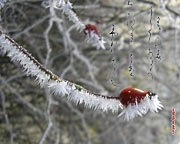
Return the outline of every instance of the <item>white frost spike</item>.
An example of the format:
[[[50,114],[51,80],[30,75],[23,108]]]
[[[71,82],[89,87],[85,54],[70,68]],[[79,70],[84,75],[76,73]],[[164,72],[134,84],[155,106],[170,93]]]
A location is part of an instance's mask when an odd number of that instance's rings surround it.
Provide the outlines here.
[[[101,49],[106,49],[104,45],[105,43],[105,42],[102,37],[101,37],[94,32],[95,31],[89,31],[91,32],[87,32],[86,39],[88,41],[94,46],[98,49],[103,48]]]
[[[129,120],[134,118],[138,116],[141,116],[145,114],[149,111],[154,112],[158,112],[159,109],[160,111],[163,107],[163,106],[158,99],[158,95],[152,96],[151,99],[149,98],[148,93],[143,100],[139,103],[136,102],[136,104],[130,104],[126,107],[124,109],[119,115],[119,117],[123,115],[125,116],[125,118],[124,116],[125,120]]]
[[[65,81],[61,82],[50,82],[48,85],[48,86],[52,93],[56,95],[60,95],[64,96],[69,94],[70,91],[67,85],[67,82],[63,82]]]
[[[68,100],[72,101],[76,104],[83,104],[87,107],[89,108],[93,108],[94,110],[99,109],[100,109],[106,112],[106,111],[110,111],[109,110],[115,113],[117,113],[119,109],[122,106],[119,100],[112,99],[108,99],[100,96],[97,96],[95,95],[82,90],[77,90],[77,89],[74,84],[66,82],[55,82],[53,81],[48,84],[48,86],[49,88],[52,93],[58,96],[60,95],[63,96],[67,96]]]
[[[3,53],[3,56],[6,52],[8,54],[6,55],[12,59],[10,60],[14,62],[14,63],[18,62],[23,68],[23,69],[26,74],[26,75],[30,75],[36,77],[36,79],[41,86],[45,86],[43,85],[50,79],[48,75],[46,74],[44,73],[46,72],[41,71],[37,65],[32,62],[32,60],[30,60],[30,58],[21,51],[14,45],[13,44],[13,43],[8,40],[10,39],[5,38],[5,35],[3,34],[1,34],[0,39],[0,45],[1,43],[0,51],[2,55]]]

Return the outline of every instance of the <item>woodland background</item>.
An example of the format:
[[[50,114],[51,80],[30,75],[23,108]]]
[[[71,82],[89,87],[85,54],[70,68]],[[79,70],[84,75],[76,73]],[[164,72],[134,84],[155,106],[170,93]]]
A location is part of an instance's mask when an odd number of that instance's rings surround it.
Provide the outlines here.
[[[151,144],[178,144],[180,140],[180,65],[180,0],[139,0],[129,1],[129,6],[127,0],[71,0],[75,11],[79,18],[85,23],[89,23],[97,25],[101,34],[106,40],[106,50],[98,50],[86,41],[84,33],[78,31],[75,27],[60,10],[52,8],[45,8],[47,1],[42,4],[42,0],[10,0],[3,8],[1,12],[1,29],[29,51],[36,58],[44,65],[58,75],[67,80],[77,83],[94,92],[109,95],[118,95],[123,88],[130,86],[139,88],[145,90],[150,90],[157,93],[165,108],[159,113],[151,113],[128,122],[124,121],[123,118],[118,118],[116,114],[108,113],[104,113],[85,108],[81,105],[77,106],[63,98],[59,97],[53,97],[53,102],[51,106],[51,115],[47,114],[49,92],[45,89],[41,89],[36,82],[31,78],[24,75],[20,66],[12,64],[7,57],[0,57],[0,144],[32,144],[41,143],[42,137],[46,132],[48,125],[48,119],[50,116],[53,121],[53,126],[49,131],[43,144]],[[173,106],[176,111],[176,132],[174,136],[171,133],[171,110]],[[109,34],[114,27],[115,37]],[[149,32],[153,35],[150,37]]]

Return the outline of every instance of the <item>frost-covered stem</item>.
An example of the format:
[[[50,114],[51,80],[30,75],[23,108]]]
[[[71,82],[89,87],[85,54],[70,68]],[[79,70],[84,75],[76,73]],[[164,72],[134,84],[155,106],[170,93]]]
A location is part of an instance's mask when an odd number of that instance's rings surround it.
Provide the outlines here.
[[[45,87],[49,89],[49,91],[58,96],[65,96],[71,101],[75,102],[76,104],[80,104],[82,103],[87,107],[95,109],[100,109],[104,111],[106,111],[110,110],[113,112],[118,112],[118,109],[121,108],[121,104],[119,100],[115,97],[107,97],[103,95],[93,93],[87,90],[81,86],[62,79],[57,76],[47,69],[42,65],[21,46],[8,36],[2,33],[0,35],[0,54],[4,55],[5,54],[10,57],[12,61],[20,64],[27,75],[29,75],[35,77],[36,79],[42,87]]]
[[[104,37],[101,37],[97,30],[95,31],[93,30],[97,29],[95,25],[90,25],[92,24],[85,25],[78,17],[74,11],[74,9],[71,2],[69,0],[65,1],[67,0],[54,0],[52,6],[53,4],[54,8],[59,9],[63,11],[63,13],[67,15],[69,20],[72,21],[78,30],[83,31],[86,33],[86,40],[87,40],[94,46],[98,49],[105,49],[105,45],[104,47],[105,42],[103,38]],[[93,29],[94,28],[96,29]]]
[[[50,131],[53,126],[52,117],[51,118],[51,113],[50,109],[51,111],[52,101],[52,96],[47,90],[46,92],[48,104],[47,107],[46,116],[48,120],[48,124],[39,142],[39,144],[43,144],[48,135]]]
[[[58,77],[59,76],[54,75],[52,72],[47,69],[42,65],[32,56],[30,55],[32,54],[28,53],[26,49],[25,49],[17,43],[7,35],[1,33],[1,37],[3,34],[5,36],[5,40],[9,40],[7,41],[10,42],[14,47],[15,45],[15,47],[20,53],[21,51],[24,56],[27,56],[28,59],[29,57],[29,60],[35,64],[37,66],[39,66],[37,67],[45,73],[45,74],[49,75],[51,79],[61,81]]]
[[[49,38],[49,33],[52,28],[52,27],[54,23],[55,20],[56,22],[57,18],[57,17],[53,7],[52,2],[50,5],[50,9],[49,9],[51,16],[51,18],[49,20],[49,24],[44,34],[46,43],[47,52],[45,62],[45,67],[46,67],[50,58],[50,56],[52,49],[50,45]]]
[[[72,26],[64,33],[63,37],[64,35],[64,43],[66,43],[67,42],[69,46],[73,48],[74,50],[72,52],[73,55],[80,60],[86,65],[89,72],[90,77],[93,82],[94,85],[95,83],[96,88],[100,89],[101,91],[105,92],[104,88],[98,83],[93,73],[94,69],[95,69],[97,68],[93,66],[89,60],[89,59],[86,58],[78,48],[77,44],[73,41],[70,35],[70,33],[75,27],[76,26]],[[59,30],[60,32],[60,29]]]
[[[45,140],[48,135],[49,132],[53,125],[51,121],[49,121],[48,125],[40,140],[39,143],[39,144],[43,144]]]
[[[47,51],[45,62],[45,68],[47,66],[50,56],[52,50],[50,46],[49,37],[48,35],[51,29],[53,24],[53,20],[51,18],[49,21],[49,25],[45,32],[44,36],[45,34],[45,38]]]
[[[85,26],[82,22],[78,17],[74,11],[72,4],[69,0],[54,0],[53,3],[54,8],[59,9],[61,9],[65,15],[66,14],[68,16],[69,20],[73,22],[76,26],[76,28],[80,30],[80,31],[84,30]]]

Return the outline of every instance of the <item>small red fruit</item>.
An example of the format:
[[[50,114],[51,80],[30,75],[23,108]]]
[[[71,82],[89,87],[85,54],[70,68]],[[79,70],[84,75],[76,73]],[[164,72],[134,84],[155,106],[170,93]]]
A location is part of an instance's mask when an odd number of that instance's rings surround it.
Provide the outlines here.
[[[124,115],[126,120],[128,120],[132,119],[137,116],[141,116],[145,114],[149,111],[153,112],[157,112],[163,108],[163,106],[160,101],[159,102],[158,95],[156,93],[152,93],[148,91],[144,91],[136,88],[126,88],[122,90],[119,96],[120,97],[115,97],[120,100],[121,103],[124,107],[123,111],[119,114],[119,117],[123,115]]]
[[[95,34],[99,35],[99,32],[96,26],[97,25],[87,24],[85,27],[84,32],[85,30],[85,34],[92,32],[97,33]]]
[[[137,104],[135,103],[139,104],[145,97],[148,93],[147,91],[143,91],[139,89],[135,88],[126,88],[122,90],[119,96],[119,98],[122,104],[126,107],[130,104],[133,105]]]

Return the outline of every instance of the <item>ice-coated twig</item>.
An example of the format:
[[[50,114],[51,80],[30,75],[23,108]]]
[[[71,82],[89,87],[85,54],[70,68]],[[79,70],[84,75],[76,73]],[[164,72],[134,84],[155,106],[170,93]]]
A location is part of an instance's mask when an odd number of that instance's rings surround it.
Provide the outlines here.
[[[94,46],[98,49],[105,49],[105,45],[104,47],[105,42],[103,38],[103,36],[102,38],[97,30],[97,27],[95,25],[89,24],[86,25],[80,20],[75,12],[71,2],[68,0],[67,1],[63,0],[54,0],[52,3],[53,8],[62,10],[62,11],[66,16],[67,14],[68,19],[74,23],[76,27],[76,29],[81,30],[79,31],[84,31],[86,35],[86,40],[88,41]],[[51,6],[51,2],[48,2],[48,5]],[[44,3],[46,2],[48,1],[44,1]],[[47,7],[46,5],[45,7]],[[95,30],[97,31],[94,31]]]
[[[69,99],[68,100],[72,101],[77,104],[84,104],[85,106],[86,107],[94,109],[100,109],[104,111],[108,111],[109,110],[113,112],[118,112],[119,108],[122,106],[119,100],[118,100],[113,97],[108,97],[90,92],[81,86],[62,79],[57,76],[47,69],[42,65],[21,46],[8,36],[5,34],[1,33],[0,36],[0,54],[3,55],[7,54],[8,57],[10,57],[11,61],[15,63],[19,63],[22,67],[24,71],[26,74],[36,78],[37,81],[40,85],[42,87],[48,88],[50,92],[51,92],[57,96],[65,96]]]
[[[54,0],[53,3],[54,8],[59,9],[60,9],[64,12],[63,13],[67,15],[69,20],[73,22],[75,24],[76,24],[77,29],[81,31],[83,31],[85,28],[85,26],[78,17],[74,11],[72,4],[69,0],[65,1],[66,0]]]

